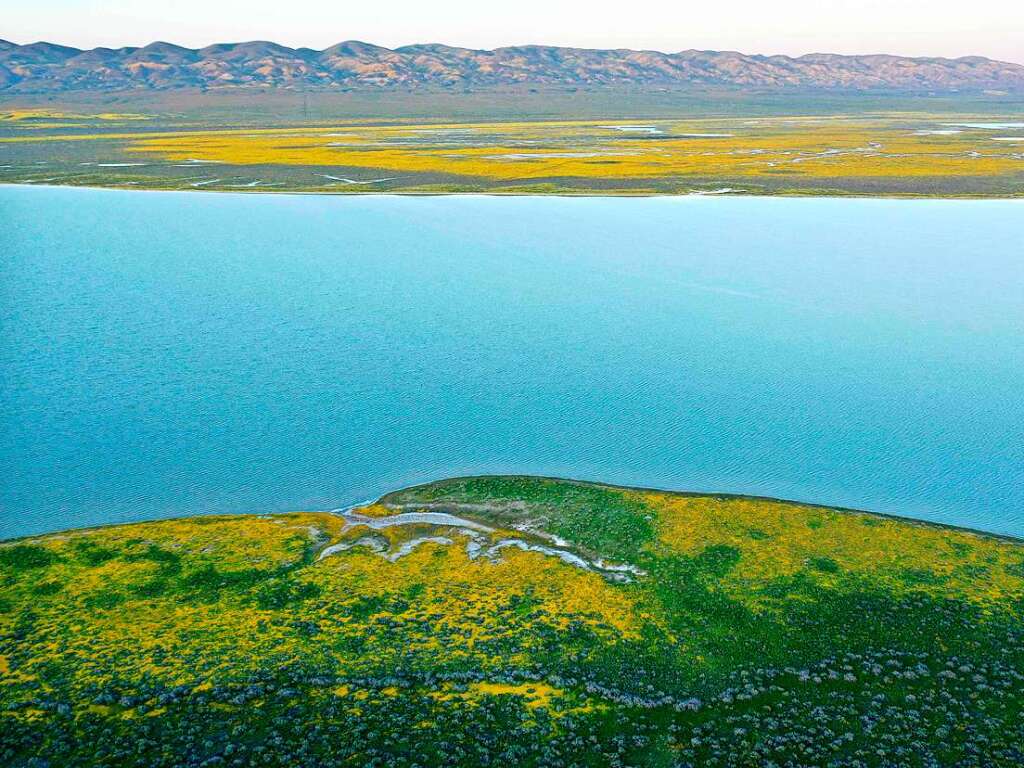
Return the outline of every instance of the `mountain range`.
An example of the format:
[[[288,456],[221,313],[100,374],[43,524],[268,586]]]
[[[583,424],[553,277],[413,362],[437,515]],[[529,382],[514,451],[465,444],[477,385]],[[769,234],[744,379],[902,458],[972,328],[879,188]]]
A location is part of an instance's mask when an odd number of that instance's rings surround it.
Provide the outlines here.
[[[736,87],[766,89],[833,89],[863,91],[942,92],[999,90],[1024,93],[1024,66],[974,56],[959,58],[915,58],[886,55],[811,54],[797,57],[690,50],[673,53],[621,49],[601,50],[532,45],[478,50],[435,44],[413,45],[392,49],[356,41],[343,42],[323,50],[295,49],[264,41],[213,45],[195,50],[160,41],[141,47],[81,49],[44,42],[20,45],[0,40],[0,91],[47,92],[102,90],[261,87],[344,89],[441,87],[446,88],[479,88],[513,86],[547,86]]]

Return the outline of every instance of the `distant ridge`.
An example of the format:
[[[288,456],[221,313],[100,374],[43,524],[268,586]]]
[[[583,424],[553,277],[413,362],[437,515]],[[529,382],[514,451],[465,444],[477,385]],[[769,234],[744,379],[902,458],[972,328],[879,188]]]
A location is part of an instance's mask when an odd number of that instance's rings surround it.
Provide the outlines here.
[[[217,44],[194,50],[162,41],[139,47],[80,49],[43,42],[22,45],[0,40],[0,90],[17,92],[248,87],[347,89],[402,88],[480,88],[525,85],[600,87],[628,85],[671,88],[716,86],[767,89],[824,89],[862,91],[942,92],[998,90],[1024,93],[1024,66],[976,56],[957,58],[915,58],[886,55],[811,54],[798,57],[750,55],[729,51],[687,50],[675,53],[621,49],[601,50],[529,45],[480,51],[437,44],[419,44],[390,49],[358,41],[346,41],[322,50],[291,48],[267,41]]]

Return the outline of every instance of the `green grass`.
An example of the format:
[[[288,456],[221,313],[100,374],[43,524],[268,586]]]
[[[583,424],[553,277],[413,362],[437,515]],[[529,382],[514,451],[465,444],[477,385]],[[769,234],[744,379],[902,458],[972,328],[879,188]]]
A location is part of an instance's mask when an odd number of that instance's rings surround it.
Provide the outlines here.
[[[614,581],[539,553],[506,548],[495,560],[468,558],[463,533],[424,525],[386,532],[393,546],[421,535],[445,535],[454,544],[424,543],[394,563],[359,545],[318,560],[322,547],[368,534],[327,513],[185,519],[81,531],[0,544],[0,764],[14,766],[367,766],[922,766],[1019,766],[1024,740],[1024,547],[1017,541],[846,511],[759,499],[673,494],[538,478],[487,477],[449,480],[388,494],[366,514],[443,510],[495,528],[494,540],[533,531],[562,537],[572,551],[643,569],[632,580]]]
[[[596,485],[564,483],[560,481],[526,477],[481,477],[445,481],[391,495],[384,499],[397,504],[414,504],[419,501],[433,503],[448,501],[470,504],[494,504],[495,508],[488,517],[492,521],[508,523],[523,519],[540,519],[546,531],[567,540],[588,551],[612,559],[630,559],[638,556],[642,547],[653,538],[652,515],[641,502],[624,495],[617,489]],[[525,515],[506,506],[509,500],[523,503],[528,511]],[[595,515],[593,510],[600,510],[601,515]]]

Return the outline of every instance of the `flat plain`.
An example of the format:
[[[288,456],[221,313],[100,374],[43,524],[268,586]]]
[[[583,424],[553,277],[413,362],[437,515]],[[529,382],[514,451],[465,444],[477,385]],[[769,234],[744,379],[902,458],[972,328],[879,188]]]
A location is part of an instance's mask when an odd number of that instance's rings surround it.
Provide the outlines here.
[[[542,115],[525,105],[520,113],[488,103],[446,119],[415,101],[312,112],[295,94],[287,112],[255,109],[241,101],[220,101],[200,109],[167,101],[138,101],[21,104],[8,100],[0,106],[0,183],[73,185],[149,189],[339,193],[667,194],[858,195],[883,196],[1010,197],[1024,195],[1024,122],[1014,104],[995,112],[992,105],[913,102],[882,103],[852,101],[836,104],[780,99],[769,108],[761,103],[672,102],[589,101],[585,105],[564,103]]]
[[[486,477],[449,480],[400,491],[358,509],[262,516],[203,517],[65,532],[0,544],[0,757],[6,765],[269,765],[754,766],[1018,766],[1024,758],[1024,549],[1019,541],[863,513],[756,498],[677,494],[527,477]]]

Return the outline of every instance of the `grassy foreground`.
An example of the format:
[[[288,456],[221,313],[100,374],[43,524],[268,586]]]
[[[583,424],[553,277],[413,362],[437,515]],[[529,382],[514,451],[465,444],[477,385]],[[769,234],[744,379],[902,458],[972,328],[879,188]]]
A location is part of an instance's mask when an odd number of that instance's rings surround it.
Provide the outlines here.
[[[637,194],[728,193],[732,194],[981,197],[1018,197],[1024,195],[1024,126],[1019,113],[992,114],[859,111],[851,104],[852,112],[832,114],[693,114],[647,118],[499,120],[483,117],[472,120],[392,118],[283,121],[271,116],[201,117],[160,113],[33,108],[0,109],[0,183],[77,185],[154,189],[336,193],[362,193]]]
[[[7,766],[769,766],[1020,766],[1024,760],[1024,546],[1019,542],[867,514],[760,499],[672,494],[536,478],[500,477],[448,480],[392,494],[346,517],[329,513],[194,518],[61,533],[0,544],[0,764]]]

